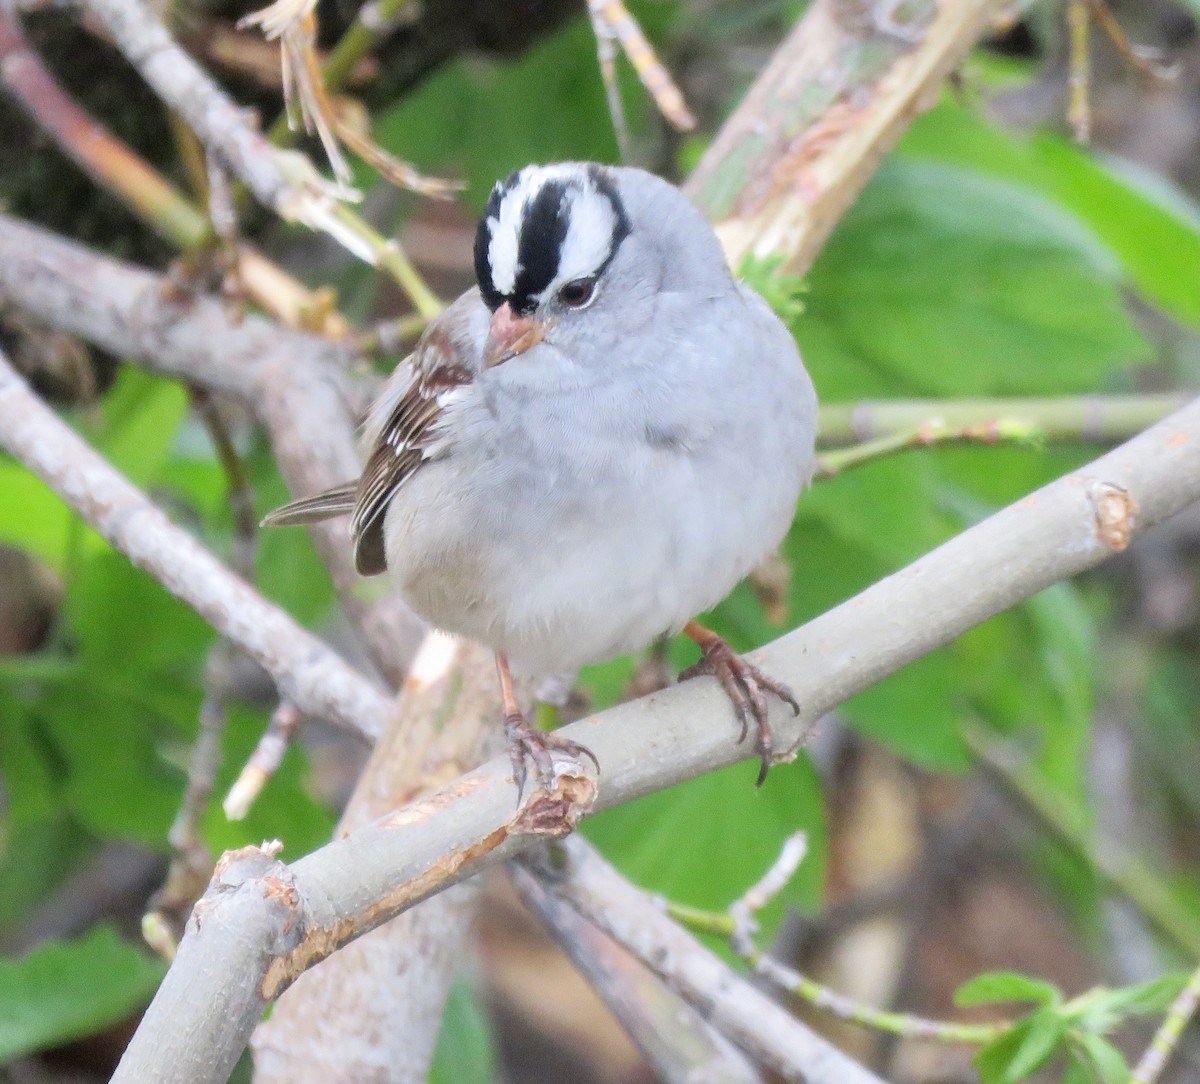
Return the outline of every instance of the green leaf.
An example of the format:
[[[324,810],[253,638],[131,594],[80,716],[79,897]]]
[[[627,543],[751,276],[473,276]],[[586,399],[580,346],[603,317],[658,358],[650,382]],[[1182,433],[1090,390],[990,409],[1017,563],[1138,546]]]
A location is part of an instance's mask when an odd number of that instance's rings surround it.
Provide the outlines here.
[[[1013,1084],[1031,1075],[1053,1056],[1066,1035],[1066,1023],[1054,1008],[1048,1007],[1037,1011],[1030,1016],[1028,1029],[1021,1042],[1013,1053],[1004,1075],[1007,1084]]]
[[[887,378],[890,394],[974,395],[1067,393],[1096,389],[1115,368],[1145,354],[1144,343],[1125,311],[1118,286],[1119,264],[1092,232],[1068,212],[1031,189],[958,166],[912,159],[888,162],[844,220],[812,270],[807,315],[797,326],[798,338],[819,390],[845,380],[834,372],[844,355],[854,355]],[[831,358],[821,349],[832,341],[839,346]]]
[[[799,829],[809,832],[809,853],[794,879],[775,902],[761,914],[764,944],[768,942],[787,904],[816,905],[823,876],[825,845],[819,780],[807,758],[802,754],[794,764],[773,766],[762,789],[753,787],[757,764],[738,764],[605,812],[585,822],[582,830],[626,876],[647,890],[689,905],[710,909],[724,909],[762,876],[777,856],[785,838]],[[727,724],[732,732],[735,725],[731,714]]]
[[[0,1063],[20,1054],[57,1045],[93,1033],[125,1018],[146,1002],[156,988],[165,969],[161,962],[121,940],[113,929],[100,925],[79,939],[45,943],[20,960],[0,960]]]
[[[1090,1008],[1096,1013],[1118,1019],[1132,1015],[1156,1015],[1166,1011],[1187,983],[1190,977],[1188,973],[1175,973],[1142,983],[1118,989],[1098,991],[1095,999]]]
[[[208,625],[186,605],[172,596],[146,573],[130,565],[125,557],[108,551],[88,559],[67,595],[66,614],[86,661],[108,671],[115,682],[128,677],[142,684],[149,673],[187,678],[192,688],[197,688],[203,650],[215,637]]]
[[[972,1061],[984,1084],[1008,1084],[1008,1069],[1014,1057],[1025,1041],[1031,1029],[1031,1017],[1019,1022],[1003,1034],[980,1049]]]
[[[1187,197],[1174,189],[1165,198],[1160,189],[1166,182],[1156,174],[1153,188],[1128,164],[1095,156],[1050,132],[1024,140],[1016,139],[949,99],[916,120],[900,147],[901,155],[967,165],[982,172],[1034,187],[1066,207],[1089,226],[1121,261],[1124,271],[1149,298],[1177,318],[1195,324],[1200,322],[1200,214]]]
[[[1087,1062],[1080,1059],[1080,1055],[1072,1051],[1070,1054],[1066,1073],[1063,1078],[1061,1084],[1095,1084],[1095,1078]]]
[[[0,822],[0,882],[5,888],[0,894],[0,931],[8,931],[27,919],[41,907],[46,898],[93,849],[94,842],[73,819],[58,810],[51,819],[30,822],[12,817]],[[15,814],[16,802],[10,791],[12,807]],[[13,777],[5,776],[6,787]]]
[[[1084,1050],[1092,1067],[1102,1084],[1128,1084],[1131,1072],[1129,1067],[1120,1051],[1110,1042],[1096,1033],[1087,1032],[1075,1037],[1077,1042]]]
[[[587,19],[577,19],[558,33],[542,40],[513,62],[495,63],[478,56],[448,64],[395,107],[374,119],[373,132],[380,144],[427,170],[448,172],[467,181],[466,201],[477,209],[482,207],[493,184],[527,163],[572,159],[614,161],[617,150],[602,83],[595,63],[595,40]],[[640,92],[624,95],[631,134],[636,136],[645,129],[646,99]],[[621,65],[621,81],[632,88],[630,73]],[[537,123],[530,123],[530,102],[537,102]]]
[[[970,763],[959,726],[962,713],[958,691],[961,687],[961,668],[948,651],[937,651],[914,662],[860,693],[844,705],[840,711],[856,730],[885,744],[899,754],[931,771],[964,772]]]
[[[960,986],[955,993],[954,1000],[956,1005],[964,1007],[1001,1002],[1030,1001],[1042,1005],[1055,1005],[1061,1002],[1061,993],[1053,984],[1017,972],[1005,971],[994,971],[980,974]]]
[[[461,977],[452,984],[447,1000],[442,1025],[434,1051],[429,1079],[430,1084],[489,1084],[495,1077],[497,1057],[495,1040],[489,1019],[472,986]]]
[[[188,413],[187,393],[178,381],[152,376],[131,366],[122,366],[116,382],[103,401],[104,431],[92,439],[98,450],[129,479],[139,486],[144,486],[155,478],[166,461],[181,424]]]

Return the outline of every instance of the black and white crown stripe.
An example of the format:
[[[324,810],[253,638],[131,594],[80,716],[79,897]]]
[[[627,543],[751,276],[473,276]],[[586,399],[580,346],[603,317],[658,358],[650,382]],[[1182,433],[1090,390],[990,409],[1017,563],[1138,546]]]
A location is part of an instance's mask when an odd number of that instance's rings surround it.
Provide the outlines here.
[[[517,312],[531,312],[556,289],[569,281],[602,275],[631,226],[612,176],[599,166],[553,165],[527,167],[494,188],[476,234],[475,257],[477,278],[484,301],[493,311],[507,300]]]

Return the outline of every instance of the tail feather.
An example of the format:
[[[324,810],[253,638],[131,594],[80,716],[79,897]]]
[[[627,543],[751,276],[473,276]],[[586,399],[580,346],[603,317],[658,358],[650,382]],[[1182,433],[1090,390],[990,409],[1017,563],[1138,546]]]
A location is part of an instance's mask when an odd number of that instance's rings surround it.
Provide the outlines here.
[[[352,512],[355,505],[356,485],[351,483],[328,490],[321,493],[294,501],[271,512],[261,520],[261,526],[267,527],[301,525],[318,522]]]

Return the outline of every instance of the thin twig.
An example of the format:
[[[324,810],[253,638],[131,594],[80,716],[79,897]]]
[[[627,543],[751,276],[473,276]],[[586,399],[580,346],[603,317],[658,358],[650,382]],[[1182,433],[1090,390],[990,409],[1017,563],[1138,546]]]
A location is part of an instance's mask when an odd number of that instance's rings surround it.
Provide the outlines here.
[[[980,443],[990,445],[1005,443],[1021,445],[1037,445],[1043,436],[1034,426],[1022,419],[1001,417],[979,424],[951,427],[937,417],[910,431],[903,431],[845,448],[821,453],[817,456],[816,477],[832,478],[848,469],[908,450],[948,444]]]
[[[223,166],[239,177],[262,204],[284,218],[327,233],[353,253],[393,275],[420,312],[440,311],[441,306],[410,265],[395,241],[386,241],[340,201],[359,198],[352,190],[324,181],[307,158],[295,151],[281,151],[269,142],[241,109],[171,36],[164,24],[139,0],[86,0],[87,6],[106,28],[116,45],[167,105],[184,117],[208,149],[217,156]]]
[[[612,61],[612,44],[619,44],[660,111],[674,127],[681,131],[689,131],[695,128],[696,122],[670,73],[658,58],[637,22],[621,0],[588,0],[588,10],[598,42],[601,67],[608,93],[619,140],[627,138]]]
[[[1035,398],[992,398],[945,400],[880,400],[821,404],[819,419],[819,443],[824,449],[889,437],[937,424],[950,429],[994,429],[1003,418],[1026,426],[1048,442],[1073,441],[1110,444],[1130,438],[1186,404],[1190,397],[1185,393],[1133,395],[1090,395]]]
[[[322,197],[314,170],[311,179],[293,169],[288,176],[280,155],[250,121],[247,113],[179,46],[160,19],[141,0],[86,0],[85,7],[99,20],[123,54],[167,105],[178,112],[227,169],[243,180],[262,204],[290,220],[304,220],[303,206]]]
[[[1090,30],[1089,6],[1086,0],[1067,0],[1066,13],[1068,28],[1068,82],[1069,96],[1067,117],[1076,141],[1085,144],[1090,141],[1091,127],[1090,85],[1091,81]]]
[[[266,784],[281,765],[288,746],[301,720],[301,714],[294,704],[283,700],[277,705],[259,742],[223,801],[223,810],[230,821],[243,820]]]
[[[1171,1005],[1166,1016],[1134,1070],[1130,1084],[1155,1084],[1168,1063],[1188,1025],[1196,1014],[1200,1003],[1200,967],[1192,972],[1187,983]]]
[[[665,1084],[691,1084],[698,1081],[714,1084],[758,1084],[761,1078],[745,1056],[690,1005],[649,970],[646,965],[588,921],[546,886],[545,880],[532,874],[516,862],[508,866],[511,881],[524,902],[540,919],[577,968],[606,1003],[654,1073]]]
[[[205,618],[219,632],[251,655],[269,672],[285,695],[307,712],[326,717],[366,737],[374,737],[384,720],[387,701],[379,691],[291,618],[234,575],[187,532],[181,529],[39,401],[6,360],[0,357],[0,444],[23,462],[117,548]]]
[[[211,650],[206,667],[203,699],[199,713],[199,730],[191,752],[183,801],[167,836],[173,854],[164,883],[151,898],[142,922],[143,934],[148,944],[169,962],[173,960],[187,917],[196,901],[203,893],[212,870],[212,856],[204,840],[201,825],[221,762],[221,745],[228,718],[228,704],[233,691],[230,671],[240,653],[223,638]]]
[[[1085,0],[1092,15],[1108,37],[1125,63],[1138,74],[1144,78],[1158,82],[1166,82],[1176,78],[1180,70],[1179,64],[1167,61],[1160,50],[1136,44],[1128,36],[1105,0]]]
[[[761,951],[754,940],[757,924],[754,916],[782,891],[803,860],[806,840],[802,832],[786,838],[778,856],[765,875],[725,912],[711,912],[665,900],[665,912],[688,929],[723,938],[753,972],[779,991],[839,1019],[906,1038],[918,1038],[950,1043],[982,1045],[995,1039],[1011,1026],[1008,1022],[974,1025],[928,1019],[910,1014],[882,1011],[840,994]]]
[[[545,859],[525,862],[513,875],[519,883],[532,878],[628,950],[691,1004],[703,1007],[705,1017],[713,1027],[757,1061],[786,1080],[816,1084],[883,1084],[876,1076],[806,1026],[748,982],[737,977],[728,966],[662,912],[651,897],[628,883],[582,839],[575,836],[554,845]]]
[[[18,18],[8,3],[0,3],[0,86],[82,171],[101,187],[112,194],[145,223],[185,253],[202,249],[213,237],[207,216],[140,157],[80,107],[52,76],[24,38]],[[346,333],[347,324],[329,303],[328,292],[312,291],[247,245],[240,250],[238,275],[251,297],[268,311],[294,326],[304,326],[335,336]]]

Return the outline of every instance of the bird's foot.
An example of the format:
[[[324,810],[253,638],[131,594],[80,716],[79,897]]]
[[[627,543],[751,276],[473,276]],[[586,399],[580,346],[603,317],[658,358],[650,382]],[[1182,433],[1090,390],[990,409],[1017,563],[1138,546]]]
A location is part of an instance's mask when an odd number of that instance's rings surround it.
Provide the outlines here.
[[[518,803],[523,795],[527,772],[527,763],[532,763],[538,785],[544,789],[551,789],[555,782],[555,753],[579,762],[586,757],[599,772],[598,760],[587,747],[551,732],[541,731],[532,726],[520,712],[510,712],[504,719],[509,752],[513,767],[513,777],[518,789]]]
[[[788,687],[764,674],[759,668],[736,653],[723,638],[701,627],[703,635],[693,632],[690,625],[686,632],[701,646],[702,658],[698,663],[682,671],[678,677],[682,681],[702,674],[716,677],[732,703],[741,725],[739,743],[746,739],[752,721],[756,730],[756,747],[762,762],[756,784],[762,786],[773,758],[773,738],[768,716],[767,693],[772,693],[792,708],[794,714],[799,715],[800,705]]]

